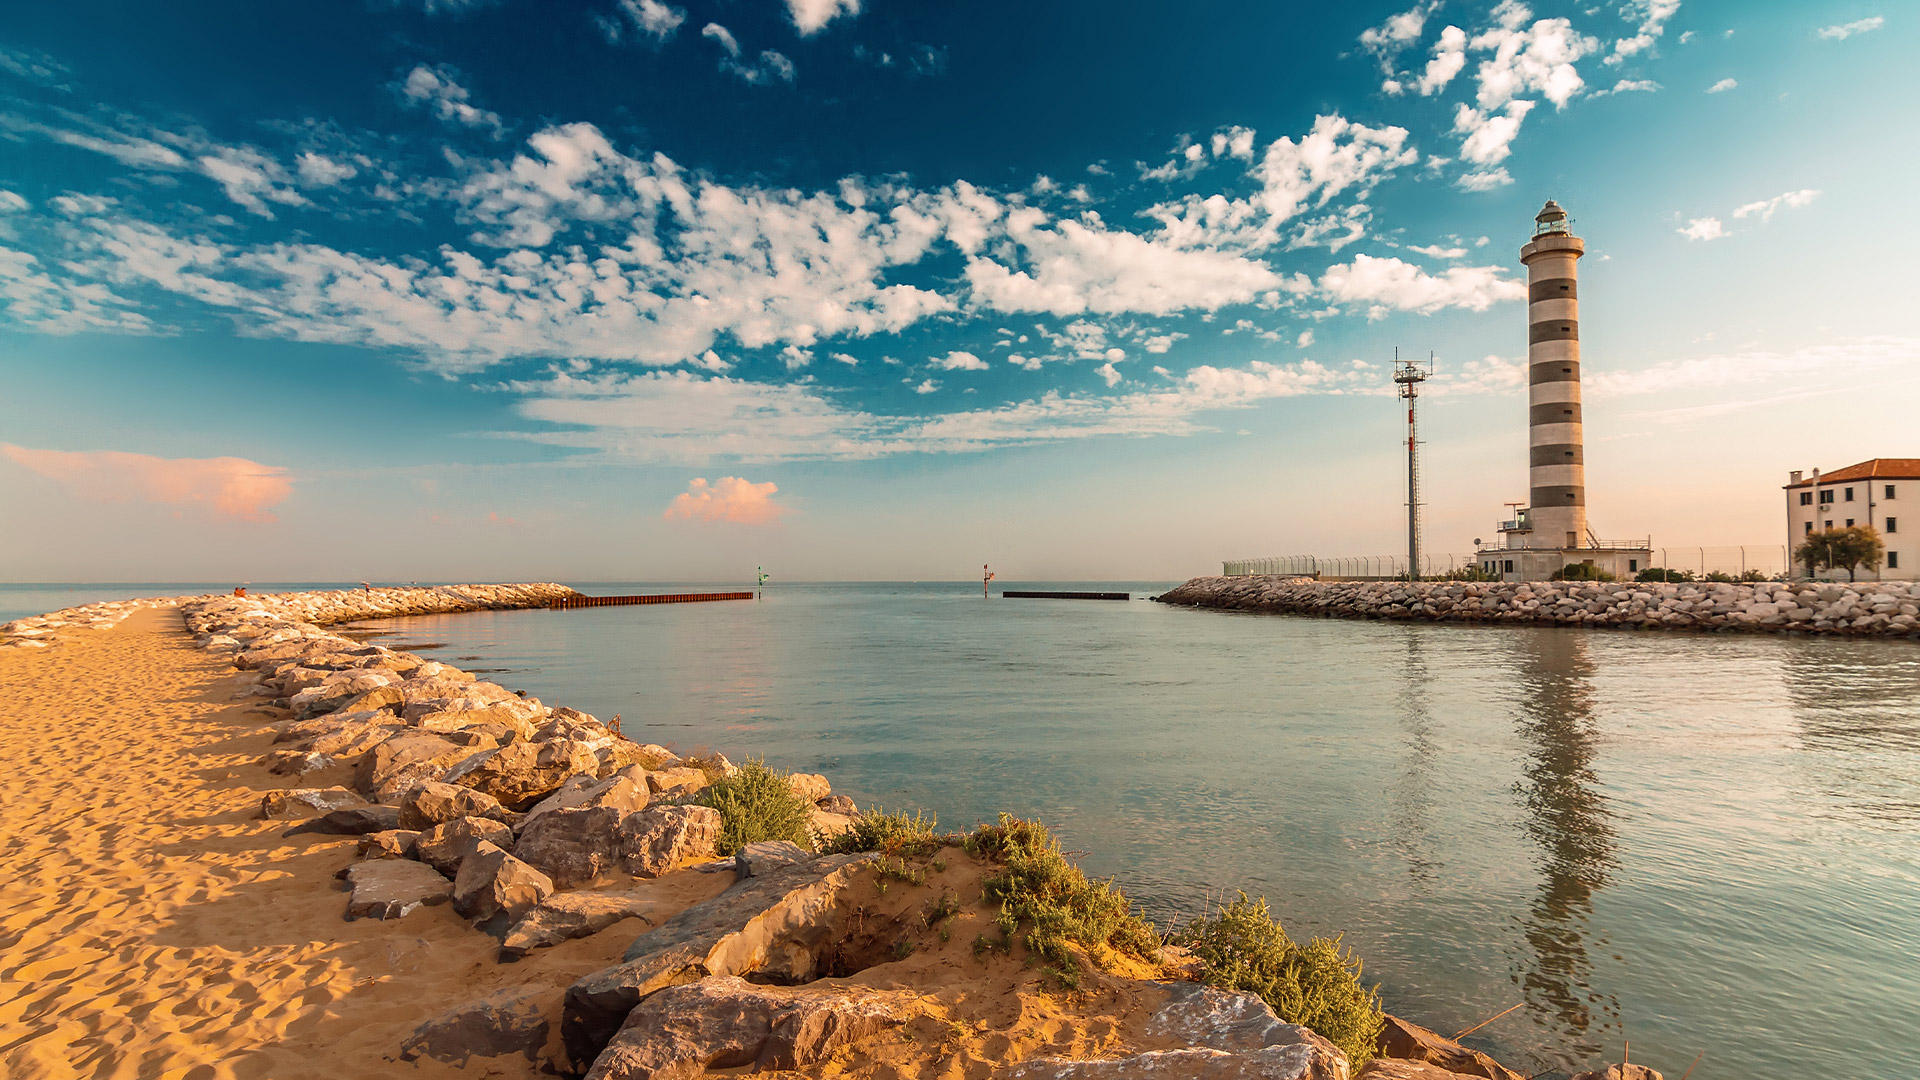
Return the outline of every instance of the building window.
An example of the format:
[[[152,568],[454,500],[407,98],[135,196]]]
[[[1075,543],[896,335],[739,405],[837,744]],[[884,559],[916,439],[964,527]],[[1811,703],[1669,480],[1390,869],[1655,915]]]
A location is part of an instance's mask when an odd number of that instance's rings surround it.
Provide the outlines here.
[[[1895,485],[1889,484],[1885,486],[1885,493],[1884,497],[1889,500],[1894,499],[1896,489]]]
[[[1834,492],[1831,489],[1827,490],[1823,490],[1818,493],[1818,501],[1822,504],[1831,504],[1834,500]]]
[[[1629,569],[1628,567],[1630,573],[1639,571],[1637,559],[1629,559]]]
[[[1845,523],[1845,527],[1850,528],[1854,527],[1855,523],[1855,519],[1846,519]]]
[[[1811,505],[1813,501],[1813,495],[1811,491],[1804,491],[1799,494],[1799,504],[1803,506]]]
[[[1810,535],[1813,530],[1813,521],[1804,522],[1805,528],[1805,533]]]
[[[1514,569],[1514,564],[1513,560],[1504,560],[1504,573],[1512,573]]]
[[[1854,488],[1849,487],[1845,489],[1844,496],[1844,501],[1854,501]]]
[[[1885,532],[1890,534],[1897,532],[1897,518],[1889,516],[1886,520]]]
[[[1898,552],[1890,551],[1886,553],[1886,564],[1888,569],[1899,569]]]
[[[1826,520],[1824,526],[1825,530],[1830,530],[1833,528],[1833,524],[1832,520]]]

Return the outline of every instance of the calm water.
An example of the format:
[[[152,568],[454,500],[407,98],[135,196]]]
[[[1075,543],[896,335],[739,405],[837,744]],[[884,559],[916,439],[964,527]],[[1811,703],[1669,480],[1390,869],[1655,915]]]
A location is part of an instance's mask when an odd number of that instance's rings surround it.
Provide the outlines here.
[[[468,615],[398,621],[387,644],[418,646],[549,701],[613,717],[634,737],[824,773],[860,803],[933,809],[952,828],[1007,810],[1048,820],[1095,874],[1112,875],[1162,921],[1236,888],[1267,896],[1295,935],[1345,933],[1394,1010],[1445,1032],[1465,1028],[1519,1001],[1527,1006],[1468,1039],[1520,1068],[1565,1070],[1622,1052],[1677,1076],[1705,1049],[1695,1080],[1912,1078],[1920,1054],[1920,649],[1915,644],[1341,622],[1203,612],[1139,603],[981,599],[978,586],[849,584],[771,588],[761,602]],[[1098,586],[1158,593],[1171,582]],[[641,585],[606,585],[588,592],[649,592]]]

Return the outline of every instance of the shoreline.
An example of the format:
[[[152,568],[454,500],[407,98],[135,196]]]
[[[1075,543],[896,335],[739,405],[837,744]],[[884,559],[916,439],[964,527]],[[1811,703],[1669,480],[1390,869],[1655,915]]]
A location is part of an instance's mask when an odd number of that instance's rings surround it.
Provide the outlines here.
[[[1716,583],[1554,582],[1520,583],[1430,581],[1414,582],[1326,582],[1278,575],[1198,576],[1153,600],[1170,605],[1261,613],[1337,618],[1535,626],[1579,626],[1626,630],[1684,630],[1920,640],[1920,583],[1884,582],[1830,583]]]
[[[1144,968],[1122,976],[1082,959],[1080,1003],[1057,1001],[1047,975],[1009,935],[1004,960],[933,933],[915,889],[946,906],[946,893],[976,895],[992,867],[948,844],[913,865],[864,854],[814,856],[790,845],[756,844],[726,866],[713,859],[714,812],[685,796],[739,771],[724,759],[682,762],[663,747],[633,745],[589,716],[520,696],[448,665],[336,635],[325,626],[383,617],[541,606],[565,586],[527,585],[140,600],[92,606],[0,626],[32,650],[71,645],[76,659],[105,640],[142,632],[196,664],[188,675],[226,701],[224,779],[241,785],[214,783],[197,797],[229,823],[231,856],[281,880],[272,903],[300,908],[281,936],[348,927],[370,947],[430,940],[439,960],[469,974],[418,988],[404,1011],[355,1033],[354,1052],[378,1076],[396,1056],[436,1075],[478,1056],[499,1076],[556,1068],[617,1080],[660,1048],[623,1021],[687,997],[665,1021],[698,1027],[713,1009],[819,1010],[858,997],[879,1027],[937,1037],[977,1076],[1018,1065],[1025,1075],[1110,1075],[1116,1054],[1246,1056],[1287,1050],[1303,1078],[1514,1076],[1483,1056],[1403,1021],[1392,1021],[1393,1055],[1352,1073],[1341,1053],[1306,1029],[1279,1023],[1257,998],[1198,988]],[[847,1075],[933,1075],[924,1052],[874,1047],[871,1039],[834,1050]],[[822,776],[781,777],[813,806],[815,836],[854,823]],[[1169,1023],[1230,1007],[1261,1023],[1260,1045],[1220,1043],[1221,1032]],[[894,937],[851,963],[821,942],[856,939],[851,912],[886,915]],[[139,735],[154,753],[183,752],[165,721]],[[961,902],[956,923],[992,924],[992,909]],[[18,653],[9,663],[63,664],[62,651]],[[801,984],[778,994],[754,989],[768,976]],[[688,978],[717,1000],[667,990]],[[399,990],[382,975],[352,977],[348,997],[368,981]],[[347,898],[323,874],[336,866],[350,884]],[[996,996],[1021,1003],[1013,1014],[985,1008]],[[48,1066],[54,1059],[40,1052],[4,1060]],[[512,768],[497,768],[514,747],[530,748]],[[305,977],[336,983],[344,973],[324,968]],[[436,860],[430,849],[450,842],[465,849]],[[146,841],[181,849],[180,837],[159,834]],[[276,1003],[302,1023],[295,999]]]

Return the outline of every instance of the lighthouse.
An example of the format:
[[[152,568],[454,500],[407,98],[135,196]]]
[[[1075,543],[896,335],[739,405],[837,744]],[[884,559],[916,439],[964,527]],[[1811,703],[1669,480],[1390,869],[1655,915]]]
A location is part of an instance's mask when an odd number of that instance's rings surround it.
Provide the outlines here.
[[[1625,580],[1651,565],[1650,541],[1602,541],[1590,529],[1587,514],[1579,306],[1578,263],[1585,250],[1584,240],[1572,233],[1572,220],[1558,203],[1549,199],[1536,217],[1532,237],[1520,250],[1520,261],[1527,271],[1527,426],[1528,500],[1510,504],[1514,516],[1500,523],[1501,543],[1479,550],[1480,569],[1508,581],[1541,581],[1566,572],[1603,573]]]
[[[1528,272],[1528,350],[1530,547],[1572,549],[1588,546],[1582,416],[1578,295],[1578,261],[1584,253],[1584,242],[1572,233],[1568,214],[1551,199],[1537,216],[1533,239],[1521,249],[1520,260]]]

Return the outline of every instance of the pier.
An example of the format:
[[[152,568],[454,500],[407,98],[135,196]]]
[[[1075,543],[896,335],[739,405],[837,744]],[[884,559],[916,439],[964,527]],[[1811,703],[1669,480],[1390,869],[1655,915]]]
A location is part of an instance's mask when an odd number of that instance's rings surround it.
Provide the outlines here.
[[[602,596],[591,596],[581,595],[554,600],[548,604],[549,610],[556,610],[593,607],[705,602],[753,599],[753,593],[748,591],[735,592]]]
[[[1112,600],[1127,601],[1131,599],[1131,594],[1126,592],[1056,591],[1023,591],[1005,590],[1001,595],[1006,598],[1072,599],[1079,600]]]

